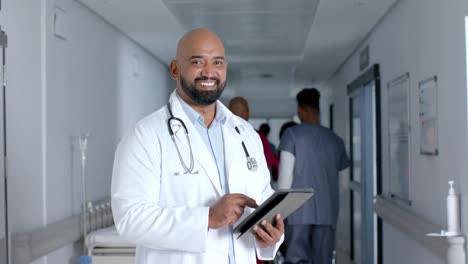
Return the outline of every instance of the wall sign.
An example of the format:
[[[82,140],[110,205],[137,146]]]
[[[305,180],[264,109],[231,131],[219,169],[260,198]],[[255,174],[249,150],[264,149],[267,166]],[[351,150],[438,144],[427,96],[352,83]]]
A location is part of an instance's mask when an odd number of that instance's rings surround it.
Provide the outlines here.
[[[360,71],[361,71],[368,67],[370,62],[369,47],[370,46],[366,46],[360,53],[359,60],[359,67]]]
[[[439,152],[438,147],[438,138],[437,115],[437,76],[434,76],[425,80],[424,80],[419,83],[419,114],[420,136],[420,153],[426,155],[438,155]]]

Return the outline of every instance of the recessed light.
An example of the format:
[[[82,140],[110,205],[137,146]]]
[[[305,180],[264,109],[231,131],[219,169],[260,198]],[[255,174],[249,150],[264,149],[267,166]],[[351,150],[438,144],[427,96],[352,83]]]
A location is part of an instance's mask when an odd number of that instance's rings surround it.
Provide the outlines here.
[[[122,1],[120,0],[103,0],[104,3],[110,5],[117,5],[122,3]]]
[[[259,75],[261,79],[262,78],[271,78],[274,76],[271,74],[267,73],[263,73]]]

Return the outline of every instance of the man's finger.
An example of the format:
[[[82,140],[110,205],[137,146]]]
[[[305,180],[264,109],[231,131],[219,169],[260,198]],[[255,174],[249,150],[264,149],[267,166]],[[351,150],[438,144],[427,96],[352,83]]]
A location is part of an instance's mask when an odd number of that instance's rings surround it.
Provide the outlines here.
[[[272,238],[280,237],[280,231],[275,227],[267,221],[265,220],[264,219],[261,223],[261,226],[262,224],[264,230],[268,233],[268,235]]]
[[[233,212],[234,212],[237,217],[239,217],[243,215],[244,211],[243,207],[238,207],[236,208],[235,208]]]
[[[255,233],[259,236],[264,243],[270,244],[272,243],[271,241],[272,239],[269,233],[264,230],[264,229],[259,226],[255,225],[254,228]]]
[[[284,233],[284,222],[280,214],[277,214],[275,217],[275,228],[278,229],[281,234]]]
[[[252,208],[257,208],[258,206],[255,200],[251,198],[249,198],[246,202],[246,204],[245,205]]]
[[[236,198],[237,198],[238,204],[238,205],[243,207],[247,206],[253,208],[259,207],[258,206],[255,200],[247,196],[242,194],[238,194]]]

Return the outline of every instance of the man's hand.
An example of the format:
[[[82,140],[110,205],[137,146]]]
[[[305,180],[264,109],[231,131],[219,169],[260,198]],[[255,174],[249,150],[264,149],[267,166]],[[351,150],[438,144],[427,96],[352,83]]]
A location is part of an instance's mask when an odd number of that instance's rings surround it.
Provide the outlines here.
[[[284,224],[283,220],[278,213],[275,217],[275,222],[274,226],[264,219],[261,223],[262,227],[257,225],[253,227],[255,238],[256,236],[257,244],[261,247],[270,247],[275,245],[281,238],[284,232]]]
[[[246,206],[254,208],[258,207],[257,206],[256,201],[248,196],[241,194],[226,194],[213,205],[209,209],[209,220],[208,227],[212,229],[217,229],[222,228],[229,224],[234,224],[242,215]]]

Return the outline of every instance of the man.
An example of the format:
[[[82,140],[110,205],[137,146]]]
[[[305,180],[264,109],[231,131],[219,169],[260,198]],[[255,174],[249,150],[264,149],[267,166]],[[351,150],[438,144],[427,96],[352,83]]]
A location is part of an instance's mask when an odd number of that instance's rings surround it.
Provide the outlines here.
[[[236,96],[231,99],[228,106],[229,110],[234,114],[242,118],[243,120],[248,121],[250,114],[249,106],[247,101],[244,97],[238,96]]]
[[[286,236],[286,244],[288,248],[286,255],[285,264],[300,263],[326,264],[331,263],[333,256],[335,233],[338,211],[339,192],[338,185],[338,173],[349,166],[349,160],[342,140],[327,128],[319,125],[319,103],[320,93],[315,89],[304,89],[297,94],[298,116],[302,123],[288,128],[282,136],[280,144],[280,165],[279,188],[314,188],[314,197],[308,201],[288,218]]]
[[[270,171],[271,175],[271,182],[273,187],[277,187],[275,185],[277,177],[278,166],[279,162],[278,156],[274,153],[271,147],[266,134],[262,133],[261,131],[257,131],[260,137],[263,146],[263,150],[267,165]],[[240,117],[246,121],[248,121],[250,115],[249,106],[247,100],[240,96],[238,96],[231,99],[229,103],[229,110],[234,114]]]
[[[236,96],[231,99],[228,106],[229,110],[234,114],[246,121],[248,121],[250,114],[249,106],[247,101],[244,97]],[[273,166],[277,171],[278,162],[279,162],[278,158],[272,151],[268,146],[268,140],[265,135],[257,131],[260,137],[263,146],[263,150],[267,165],[267,166],[271,173]],[[264,262],[258,259],[257,260],[257,264],[261,264]],[[273,182],[272,180],[270,183],[272,187],[276,187],[272,184]]]
[[[136,260],[138,264],[162,263],[167,264],[213,264],[255,264],[255,251],[261,259],[272,259],[283,238],[284,226],[280,215],[276,216],[274,226],[264,220],[250,232],[237,239],[232,233],[233,225],[271,195],[272,191],[269,185],[269,176],[259,137],[249,124],[233,115],[227,108],[218,101],[226,82],[227,63],[223,44],[216,34],[204,29],[196,29],[185,34],[178,43],[175,60],[170,63],[170,73],[176,84],[176,89],[172,94],[167,105],[139,122],[131,133],[122,140],[116,152],[111,189],[113,215],[116,227],[120,234],[137,245]],[[247,147],[251,157],[256,158],[254,166],[247,166],[243,145]]]

